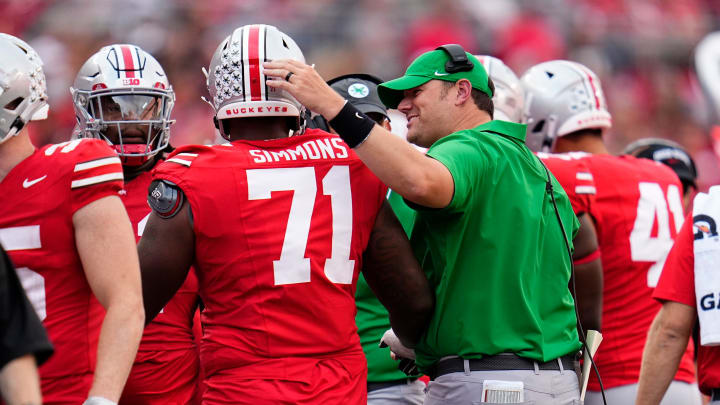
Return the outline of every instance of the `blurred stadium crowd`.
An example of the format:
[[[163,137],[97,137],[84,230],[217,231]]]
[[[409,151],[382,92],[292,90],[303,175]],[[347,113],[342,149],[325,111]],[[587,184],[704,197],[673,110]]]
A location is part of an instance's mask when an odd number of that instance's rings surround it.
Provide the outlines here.
[[[720,122],[717,114],[706,103],[691,70],[692,49],[705,34],[720,28],[720,1],[710,0],[309,0],[300,1],[280,0],[127,0],[122,2],[69,0],[5,0],[0,3],[0,31],[26,38],[44,59],[51,109],[49,119],[38,123],[31,134],[36,145],[68,140],[75,122],[69,88],[82,62],[103,45],[123,42],[137,44],[158,58],[174,85],[177,96],[172,137],[173,145],[214,141],[214,131],[208,107],[199,97],[206,93],[201,67],[207,66],[216,44],[235,27],[250,23],[271,23],[293,37],[308,59],[325,78],[353,72],[367,72],[385,79],[399,76],[412,58],[443,43],[458,43],[474,54],[491,54],[504,60],[519,76],[531,65],[546,60],[564,58],[583,63],[600,75],[615,124],[606,139],[611,152],[620,152],[627,143],[646,136],[673,139],[688,149],[698,165],[700,191],[720,182],[719,158],[711,143],[712,125]]]

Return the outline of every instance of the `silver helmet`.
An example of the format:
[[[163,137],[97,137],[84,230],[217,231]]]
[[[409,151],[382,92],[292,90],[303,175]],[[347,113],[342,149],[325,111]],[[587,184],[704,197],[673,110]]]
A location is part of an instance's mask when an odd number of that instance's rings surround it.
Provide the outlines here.
[[[48,110],[46,85],[42,61],[37,53],[25,42],[11,35],[0,33],[0,144],[11,137],[17,135],[28,121],[46,119]]]
[[[478,60],[482,63],[495,86],[495,92],[493,97],[494,111],[494,118],[497,119],[518,123],[522,121],[524,98],[523,88],[519,79],[513,71],[499,59],[492,56],[484,55],[477,55]]]
[[[606,129],[611,127],[611,116],[607,109],[606,101],[598,78],[590,69],[578,63],[561,60],[556,60],[541,63],[530,68],[521,78],[525,93],[525,110],[524,115],[528,128],[526,143],[532,151],[551,151],[557,138],[584,129]]]
[[[213,55],[208,70],[204,71],[211,104],[218,119],[276,116],[298,117],[298,123],[304,112],[304,107],[286,91],[267,87],[262,62],[280,59],[293,59],[304,63],[305,59],[302,52],[292,38],[270,25],[257,24],[239,27],[229,36],[222,41]]]
[[[172,121],[170,117],[175,101],[175,94],[162,67],[153,56],[135,45],[116,44],[103,47],[83,64],[70,90],[72,95],[77,121],[74,136],[103,139],[114,147],[126,166],[140,166],[168,146]]]

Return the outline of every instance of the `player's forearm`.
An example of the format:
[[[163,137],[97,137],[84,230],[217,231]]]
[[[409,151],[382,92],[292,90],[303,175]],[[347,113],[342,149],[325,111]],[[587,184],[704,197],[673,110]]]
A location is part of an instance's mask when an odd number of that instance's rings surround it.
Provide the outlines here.
[[[643,354],[636,405],[656,405],[660,403],[677,370],[682,356],[687,346],[689,334],[681,334],[666,325],[663,319],[662,309],[649,330],[645,347]]]
[[[99,396],[116,402],[118,401],[135,358],[142,334],[144,322],[144,312],[141,300],[131,302],[112,304],[108,307],[101,329],[97,352],[97,360],[92,387],[88,396]]]
[[[575,298],[578,312],[584,331],[591,330],[601,331],[602,319],[602,309],[603,305],[602,301],[603,281],[602,265],[600,259],[596,259],[590,262],[575,265],[575,287],[577,295]]]
[[[0,392],[7,405],[33,405],[42,403],[42,398],[38,374],[35,359],[31,353],[13,360],[6,364],[0,371]]]

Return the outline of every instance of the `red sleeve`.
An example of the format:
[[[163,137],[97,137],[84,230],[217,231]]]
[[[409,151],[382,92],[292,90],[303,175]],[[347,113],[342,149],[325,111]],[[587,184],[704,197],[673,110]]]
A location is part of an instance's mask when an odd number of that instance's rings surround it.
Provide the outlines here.
[[[77,210],[94,201],[107,196],[113,195],[117,196],[123,189],[123,172],[120,160],[115,152],[102,141],[93,139],[81,139],[83,140],[69,142],[68,147],[74,142],[78,142],[74,149],[65,152],[65,147],[54,153],[68,153],[68,157],[72,159],[73,167],[71,177],[71,186],[72,212],[76,212]]]
[[[695,307],[694,268],[693,241],[694,241],[692,213],[687,216],[681,229],[675,240],[674,244],[668,255],[661,274],[658,284],[654,290],[653,297],[658,300],[664,300],[677,302]]]
[[[569,197],[574,213],[579,216],[582,213],[588,213],[592,212],[592,205],[594,204],[596,191],[594,179],[587,164],[581,160],[562,154],[558,155],[544,154],[538,154]]]

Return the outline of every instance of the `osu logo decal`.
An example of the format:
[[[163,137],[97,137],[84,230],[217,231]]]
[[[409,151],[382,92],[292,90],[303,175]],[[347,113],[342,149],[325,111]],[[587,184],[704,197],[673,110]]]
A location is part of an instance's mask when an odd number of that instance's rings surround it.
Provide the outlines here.
[[[718,236],[717,227],[715,220],[711,217],[705,214],[701,214],[693,217],[694,228],[696,229],[694,236],[694,240],[698,240],[703,239],[707,235],[710,237]]]

